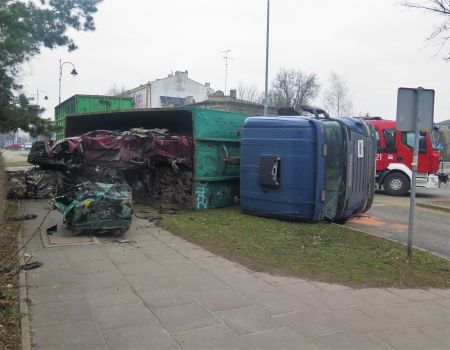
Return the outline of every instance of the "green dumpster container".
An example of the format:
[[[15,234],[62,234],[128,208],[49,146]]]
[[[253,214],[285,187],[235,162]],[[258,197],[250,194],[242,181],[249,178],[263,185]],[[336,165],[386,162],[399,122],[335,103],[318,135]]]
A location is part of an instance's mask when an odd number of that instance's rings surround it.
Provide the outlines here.
[[[70,114],[88,112],[100,112],[114,110],[125,110],[133,108],[134,104],[132,98],[95,95],[82,95],[78,94],[73,96],[59,104],[59,105],[55,107],[55,122],[57,126],[61,127],[61,129],[56,135],[57,140],[64,138],[64,132],[66,116]]]
[[[91,113],[73,114],[67,116],[65,132],[66,137],[79,135],[89,131],[107,128],[111,130],[128,130],[132,128],[141,127],[149,129],[154,128],[166,128],[172,131],[185,132],[192,135],[194,143],[194,154],[192,200],[191,205],[193,209],[198,210],[227,206],[234,204],[239,196],[239,165],[241,134],[241,130],[247,115],[236,113],[192,107],[186,108],[162,109],[140,109]]]

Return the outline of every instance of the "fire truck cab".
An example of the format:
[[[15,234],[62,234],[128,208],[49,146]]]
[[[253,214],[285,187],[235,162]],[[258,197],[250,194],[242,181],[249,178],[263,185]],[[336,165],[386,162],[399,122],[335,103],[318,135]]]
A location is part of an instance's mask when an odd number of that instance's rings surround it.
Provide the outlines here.
[[[374,126],[376,130],[377,144],[376,167],[376,182],[378,189],[383,189],[388,195],[401,196],[407,194],[411,186],[414,137],[414,132],[401,132],[396,129],[396,122],[379,118],[373,118],[366,121]],[[434,148],[433,134],[428,132],[421,132],[419,142],[419,150],[417,180],[417,187],[428,188],[439,188],[439,178],[437,174],[439,167],[440,158],[439,151]]]

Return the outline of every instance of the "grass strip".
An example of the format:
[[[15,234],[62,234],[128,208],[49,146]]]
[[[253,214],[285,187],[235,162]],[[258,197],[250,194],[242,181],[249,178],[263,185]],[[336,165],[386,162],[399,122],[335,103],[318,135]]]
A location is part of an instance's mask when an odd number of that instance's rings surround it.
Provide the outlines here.
[[[176,214],[159,214],[148,208],[139,207],[136,209],[155,215],[162,216],[161,225],[173,233],[214,253],[239,263],[253,270],[288,276],[293,276],[318,281],[343,284],[354,287],[450,288],[450,262],[427,252],[414,250],[412,261],[406,262],[406,249],[403,245],[384,239],[351,230],[345,227],[323,223],[313,224],[289,222],[245,215],[240,212],[239,207],[233,207],[194,212],[187,211]]]

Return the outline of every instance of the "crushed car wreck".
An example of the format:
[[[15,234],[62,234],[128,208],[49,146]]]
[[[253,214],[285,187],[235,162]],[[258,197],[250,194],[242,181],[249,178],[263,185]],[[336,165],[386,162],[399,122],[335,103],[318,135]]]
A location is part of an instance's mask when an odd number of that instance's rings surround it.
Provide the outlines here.
[[[81,183],[73,185],[71,190],[64,195],[55,198],[55,206],[64,216],[64,223],[73,230],[80,233],[98,233],[107,232],[124,233],[130,226],[133,212],[131,190],[129,186],[123,183],[113,184],[86,181]]]
[[[192,193],[192,179],[193,145],[191,137],[181,134],[170,133],[167,129],[133,129],[129,131],[111,131],[101,130],[89,132],[80,136],[63,139],[53,144],[48,141],[42,141],[34,144],[29,157],[30,163],[46,168],[62,169],[73,172],[77,169],[93,166],[104,168],[121,170],[121,177],[115,181],[127,182],[131,185],[136,198],[150,202],[155,205],[178,205],[182,207],[187,205]],[[91,180],[93,176],[85,173],[86,180]]]

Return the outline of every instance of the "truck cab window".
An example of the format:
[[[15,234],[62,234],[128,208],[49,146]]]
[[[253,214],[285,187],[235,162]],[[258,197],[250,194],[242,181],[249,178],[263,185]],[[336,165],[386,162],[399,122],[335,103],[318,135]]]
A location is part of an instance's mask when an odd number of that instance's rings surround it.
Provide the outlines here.
[[[346,148],[345,143],[345,137],[344,130],[338,121],[324,121],[323,124],[327,148],[327,154],[325,164],[325,199],[323,212],[325,217],[331,218],[335,217],[339,208],[341,197],[345,191],[345,168],[346,160],[343,154],[343,150]]]
[[[383,134],[385,142],[385,152],[389,152],[392,153],[396,152],[396,130],[394,129],[383,129]]]
[[[414,148],[414,144],[415,134],[414,132],[402,132],[402,144],[412,149]],[[419,152],[422,153],[426,153],[427,149],[426,144],[426,135],[424,132],[420,132],[419,141]]]
[[[375,133],[376,137],[377,151],[377,153],[381,153],[382,151],[380,140],[379,133],[378,135],[378,131],[377,129]]]

